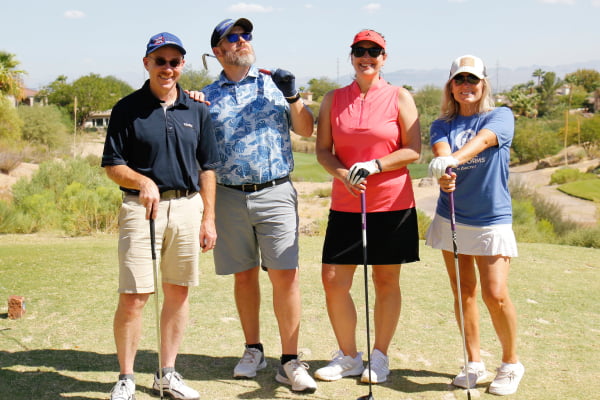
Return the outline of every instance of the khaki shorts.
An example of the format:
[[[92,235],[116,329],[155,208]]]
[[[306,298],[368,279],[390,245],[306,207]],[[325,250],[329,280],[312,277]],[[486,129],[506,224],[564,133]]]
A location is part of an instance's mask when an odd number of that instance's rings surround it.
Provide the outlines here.
[[[196,193],[190,196],[160,201],[158,213],[155,223],[156,253],[157,263],[162,275],[162,282],[183,286],[197,286],[199,282],[198,262],[200,249],[199,238],[203,206],[200,194]],[[119,242],[118,246],[119,260],[119,293],[154,293],[154,283],[149,220],[145,219],[146,208],[140,204],[137,195],[128,195],[124,198],[119,215]]]

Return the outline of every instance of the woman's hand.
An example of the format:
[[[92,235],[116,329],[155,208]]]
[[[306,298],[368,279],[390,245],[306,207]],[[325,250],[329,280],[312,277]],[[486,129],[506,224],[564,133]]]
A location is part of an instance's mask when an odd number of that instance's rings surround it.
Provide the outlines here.
[[[449,193],[454,191],[456,187],[456,173],[452,172],[451,173],[450,175],[449,175],[445,173],[439,178],[438,182],[440,186],[440,189],[444,192]]]

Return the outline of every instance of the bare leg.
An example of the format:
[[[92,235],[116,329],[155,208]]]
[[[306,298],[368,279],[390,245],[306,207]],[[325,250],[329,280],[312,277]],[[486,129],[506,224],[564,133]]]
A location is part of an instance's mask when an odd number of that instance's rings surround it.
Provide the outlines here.
[[[481,362],[480,349],[479,316],[477,301],[477,278],[475,269],[473,256],[459,254],[458,259],[461,282],[462,301],[465,327],[465,335],[467,350],[469,361],[477,362]],[[460,317],[458,303],[454,256],[453,252],[442,251],[450,281],[454,297],[454,307],[456,320],[460,325]]]
[[[162,367],[174,367],[179,348],[188,322],[189,308],[188,295],[189,287],[163,283],[164,302],[161,314],[161,339]]]
[[[351,289],[356,265],[339,265],[323,264],[322,269],[322,280],[325,292],[328,315],[340,349],[344,354],[353,358],[357,356],[356,335],[357,317],[356,308],[350,293]]]
[[[273,290],[273,307],[278,323],[282,347],[282,354],[298,354],[298,342],[300,321],[301,307],[299,284],[299,269],[280,270],[270,269],[268,271]]]
[[[509,296],[508,285],[508,276],[510,268],[510,258],[501,256],[476,256],[480,274],[483,299],[488,309],[497,335],[501,343],[503,352],[502,361],[506,363],[515,363],[519,360],[516,351],[517,329],[517,318],[515,308]]]
[[[258,266],[252,269],[234,274],[234,295],[239,316],[246,344],[253,344],[260,343],[260,333],[259,312],[261,300],[259,282],[259,275],[260,269]]]
[[[133,368],[136,354],[141,336],[142,316],[143,309],[149,297],[149,294],[120,294],[117,309],[114,316],[113,327],[115,341],[120,369],[120,374],[133,374]]]
[[[376,296],[374,312],[375,334],[375,340],[374,347],[386,355],[391,341],[395,333],[400,316],[401,306],[400,273],[401,265],[377,265],[373,266],[372,273]]]

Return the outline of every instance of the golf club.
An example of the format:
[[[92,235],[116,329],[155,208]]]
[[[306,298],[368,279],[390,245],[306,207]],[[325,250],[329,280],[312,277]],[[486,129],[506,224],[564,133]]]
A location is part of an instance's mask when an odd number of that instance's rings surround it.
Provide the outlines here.
[[[458,259],[458,255],[456,229],[454,199],[454,192],[449,192],[449,201],[451,222],[450,222],[452,235],[454,259],[454,263],[457,288],[457,295],[459,310],[460,327],[463,347],[464,365],[464,369],[467,385],[466,391],[468,400],[471,400],[471,392],[468,369],[468,357],[466,343],[463,306],[462,303],[461,283]],[[446,174],[450,175],[452,172],[452,168],[448,167],[446,170]]]
[[[151,250],[153,266],[153,273],[155,293],[154,297],[156,321],[156,330],[158,350],[158,360],[159,382],[160,399],[163,400],[163,384],[162,380],[163,376],[162,371],[161,346],[160,314],[159,313],[159,303],[158,272],[155,245],[155,223],[152,217],[149,219],[150,227]]]
[[[368,293],[367,254],[366,217],[366,196],[364,190],[361,194],[361,210],[362,232],[363,259],[364,273],[365,304],[366,324],[367,350],[367,355],[368,361],[367,363],[369,383],[369,394],[358,398],[357,400],[374,400],[372,393],[371,371],[370,340],[369,306]]]
[[[202,56],[202,60],[203,64],[205,70],[208,70],[208,67],[206,59],[208,57],[217,58],[213,55],[208,53],[204,53]],[[259,73],[260,72],[267,75],[271,75],[271,71],[269,70],[263,69],[259,69]]]

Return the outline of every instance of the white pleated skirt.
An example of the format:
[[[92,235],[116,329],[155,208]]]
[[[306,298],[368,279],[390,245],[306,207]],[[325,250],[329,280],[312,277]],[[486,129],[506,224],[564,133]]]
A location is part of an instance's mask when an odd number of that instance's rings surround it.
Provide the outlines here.
[[[457,248],[459,254],[472,255],[483,255],[488,256],[499,255],[509,257],[517,257],[518,253],[516,239],[512,228],[512,224],[504,224],[485,226],[475,226],[456,223]],[[433,248],[453,252],[453,244],[450,220],[442,217],[436,214],[426,234],[426,244]]]

